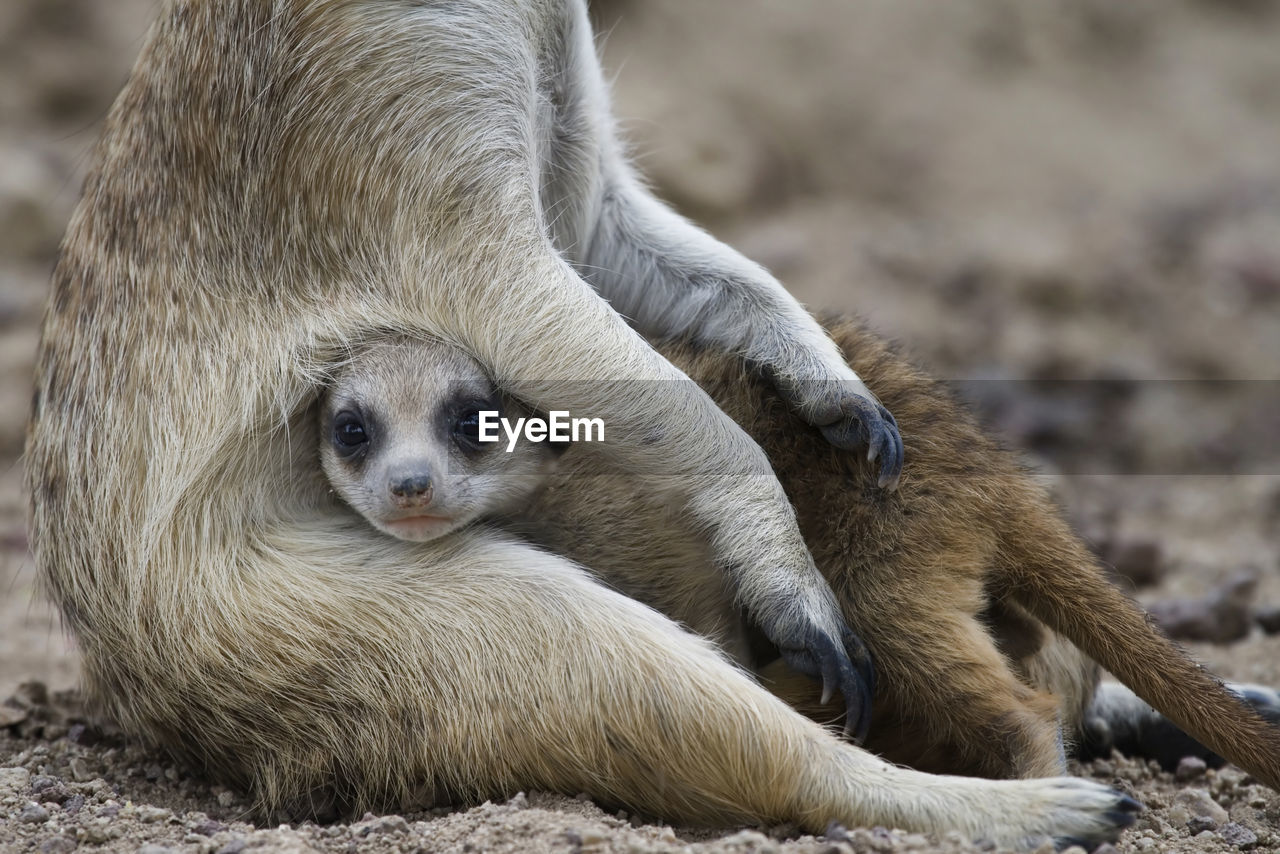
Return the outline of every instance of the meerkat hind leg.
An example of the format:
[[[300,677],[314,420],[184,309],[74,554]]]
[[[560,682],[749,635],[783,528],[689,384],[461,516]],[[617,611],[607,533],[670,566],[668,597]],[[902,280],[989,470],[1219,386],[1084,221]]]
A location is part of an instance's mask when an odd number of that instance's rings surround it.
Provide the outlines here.
[[[867,625],[867,615],[861,616],[877,658],[886,694],[880,703],[890,714],[874,718],[867,745],[911,766],[998,778],[1034,778],[1064,774],[1066,765],[1058,700],[1053,694],[1036,690],[1018,677],[977,619],[963,613],[910,614],[911,607],[902,602],[903,608],[881,625]],[[764,684],[806,715],[822,723],[832,716],[819,702],[814,688],[790,676],[782,662],[773,662],[760,672]],[[929,625],[927,639],[899,631],[899,625]],[[912,734],[902,739],[895,730],[900,727]]]
[[[883,666],[883,681],[902,699],[899,706],[909,714],[916,708],[924,712],[932,739],[947,745],[967,772],[996,777],[1043,777],[1065,773],[1066,765],[1057,699],[1051,694],[1036,690],[1020,680],[977,619],[970,615],[960,612],[934,614],[929,625],[929,649],[922,657],[917,638],[875,636],[874,647],[883,658],[902,663],[902,667]],[[929,620],[929,616],[921,613],[916,620]]]
[[[317,656],[329,666],[376,673],[388,696],[371,704],[366,683],[336,674],[263,712],[267,716],[318,715],[319,743],[299,732],[282,739],[295,754],[249,757],[285,768],[313,767],[320,775],[328,765],[288,761],[332,751],[367,792],[385,786],[388,773],[411,779],[438,772],[462,792],[486,798],[528,787],[579,792],[672,820],[714,825],[787,820],[817,832],[834,820],[850,826],[884,825],[936,834],[952,830],[1007,845],[1035,845],[1045,839],[1091,845],[1114,837],[1132,821],[1136,803],[1106,786],[1075,779],[1000,781],[937,776],[895,767],[844,741],[793,711],[700,639],[652,609],[606,588],[564,559],[478,529],[444,542],[405,544],[354,528],[336,536],[325,518],[316,531],[291,530],[280,543],[262,549],[298,575],[283,588],[254,580],[244,602],[217,615],[242,621],[231,636],[251,645],[279,628],[263,617],[290,602],[295,635],[269,666],[299,673]],[[240,684],[208,686],[199,708],[216,707],[246,690]],[[359,612],[367,620],[335,624],[306,617]],[[402,723],[426,715],[407,754]],[[515,694],[520,703],[494,702],[495,691]],[[370,572],[382,579],[375,596],[366,580]],[[502,596],[479,596],[476,590],[501,590]],[[338,702],[315,702],[335,690]]]

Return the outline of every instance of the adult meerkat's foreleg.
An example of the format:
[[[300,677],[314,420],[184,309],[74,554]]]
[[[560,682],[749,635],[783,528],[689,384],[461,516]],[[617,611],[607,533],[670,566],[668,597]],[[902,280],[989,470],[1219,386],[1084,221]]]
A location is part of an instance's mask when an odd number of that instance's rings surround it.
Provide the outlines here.
[[[457,289],[449,313],[435,316],[436,329],[477,356],[505,390],[537,408],[567,410],[603,420],[608,434],[604,447],[622,469],[676,490],[699,528],[706,532],[716,564],[730,575],[740,602],[794,667],[823,681],[825,694],[840,690],[849,710],[847,727],[860,733],[868,723],[873,674],[869,652],[843,620],[837,600],[805,548],[790,505],[762,450],[702,390],[655,351],[538,236],[513,233],[503,243],[506,252],[488,260],[501,266],[485,274],[468,276],[468,287]],[[453,322],[453,318],[482,315],[484,305],[501,300],[508,315],[524,322],[502,325]],[[373,326],[406,327],[420,320],[388,310],[386,317],[368,318]],[[466,268],[473,271],[487,262],[481,258]]]
[[[587,181],[561,193],[567,204],[590,198],[591,171],[563,154],[573,149],[589,163],[600,150],[603,117],[586,109],[579,133],[569,133],[545,102],[578,103],[582,92],[567,69],[585,55],[572,46],[589,39],[582,2],[520,3],[413,4],[300,4],[296,16],[280,15],[264,35],[237,33],[230,43],[255,56],[276,28],[286,33],[268,54],[286,59],[263,78],[275,89],[263,108],[280,111],[271,121],[288,127],[288,157],[263,158],[274,193],[253,218],[278,228],[298,223],[305,240],[282,239],[289,275],[307,284],[250,304],[242,321],[271,342],[288,333],[299,339],[302,355],[285,363],[325,363],[324,350],[385,329],[433,334],[463,347],[510,393],[539,410],[563,410],[605,422],[605,449],[625,471],[682,484],[674,496],[704,532],[718,566],[732,578],[739,599],[794,665],[845,696],[851,728],[866,723],[872,677],[870,655],[844,622],[834,596],[809,556],[788,501],[761,450],[692,383],[647,344],[572,268],[555,240],[557,217],[545,172]],[[218,113],[207,124],[239,132],[236,122]],[[230,15],[226,6],[205,2],[209,15]],[[294,73],[305,56],[308,74]],[[301,393],[295,376],[286,392]]]
[[[866,445],[871,459],[880,459],[880,486],[895,486],[902,466],[902,446],[895,422],[844,359],[820,326],[768,272],[664,206],[642,185],[621,153],[584,3],[567,1],[545,15],[541,36],[538,122],[539,198],[544,224],[557,248],[616,309],[650,339],[678,337],[745,357],[769,374],[790,405],[809,423],[819,427],[830,442],[845,449]]]
[[[896,422],[849,365],[817,322],[767,271],[675,213],[649,193],[618,156],[606,158],[598,219],[581,267],[586,278],[645,335],[652,338],[679,337],[700,346],[711,346],[741,355],[764,370],[803,420],[820,428],[828,440],[841,448],[867,447],[869,460],[880,459],[879,486],[896,486],[903,462],[903,448]]]

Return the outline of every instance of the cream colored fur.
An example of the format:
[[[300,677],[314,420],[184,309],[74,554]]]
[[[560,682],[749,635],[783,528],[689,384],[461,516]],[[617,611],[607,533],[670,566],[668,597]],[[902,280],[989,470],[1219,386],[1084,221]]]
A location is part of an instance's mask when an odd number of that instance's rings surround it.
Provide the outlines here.
[[[803,719],[667,618],[603,588],[574,565],[490,532],[413,546],[388,540],[339,508],[319,477],[310,409],[329,373],[366,339],[385,332],[432,335],[458,345],[528,404],[602,417],[614,432],[613,462],[641,479],[676,472],[689,491],[678,498],[753,617],[793,656],[852,694],[840,608],[805,549],[792,512],[759,447],[638,335],[607,300],[627,306],[645,331],[680,330],[759,360],[805,417],[842,446],[864,445],[886,462],[879,480],[892,486],[901,457],[896,433],[818,328],[763,272],[714,245],[642,195],[618,159],[583,3],[539,0],[462,3],[389,0],[169,0],[147,40],[134,73],[113,109],[61,253],[43,329],[26,463],[32,498],[32,542],[41,577],[81,647],[86,690],[127,729],[254,793],[266,811],[318,812],[491,796],[531,787],[585,792],[677,820],[888,824],[1020,842],[1044,836],[1093,840],[1113,835],[1124,802],[1114,791],[1081,781],[987,782],[933,777],[890,767]],[[645,394],[610,394],[612,380],[645,380]],[[574,264],[621,272],[588,284]],[[662,259],[726,274],[693,277]]]

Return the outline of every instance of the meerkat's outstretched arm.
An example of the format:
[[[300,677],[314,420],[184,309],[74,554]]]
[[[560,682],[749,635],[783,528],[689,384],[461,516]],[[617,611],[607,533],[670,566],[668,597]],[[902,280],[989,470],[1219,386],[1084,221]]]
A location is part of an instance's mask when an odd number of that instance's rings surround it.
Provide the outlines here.
[[[543,73],[539,81],[539,140],[540,203],[546,226],[557,248],[614,307],[650,339],[680,336],[696,343],[744,356],[767,373],[797,413],[841,449],[867,446],[869,458],[880,460],[880,487],[895,486],[902,467],[902,444],[894,419],[856,375],[812,316],[765,270],[668,209],[645,188],[621,154],[584,4],[566,3],[551,17],[543,45]]]
[[[857,732],[868,724],[872,674],[869,654],[841,619],[838,604],[803,543],[785,495],[760,448],[693,383],[655,352],[562,261],[544,246],[542,262],[527,262],[493,279],[495,293],[474,287],[460,292],[453,308],[466,317],[470,298],[477,313],[488,300],[504,299],[508,311],[526,322],[497,328],[457,323],[441,315],[432,330],[462,344],[490,367],[494,377],[506,390],[537,407],[587,413],[609,425],[608,449],[624,470],[656,478],[683,491],[691,517],[708,532],[716,564],[734,580],[737,597],[796,669],[822,680],[825,691],[840,690],[849,709],[848,728]],[[397,315],[387,320],[402,329],[413,320]],[[520,257],[530,258],[541,248],[536,239]],[[513,237],[507,246],[522,245]]]
[[[652,196],[619,157],[607,158],[598,218],[581,267],[586,278],[649,338],[680,337],[698,346],[716,347],[740,355],[763,368],[800,417],[819,428],[830,442],[844,448],[867,446],[869,459],[880,459],[879,486],[896,486],[903,462],[903,448],[895,420],[849,366],[822,328],[768,272],[684,219]]]

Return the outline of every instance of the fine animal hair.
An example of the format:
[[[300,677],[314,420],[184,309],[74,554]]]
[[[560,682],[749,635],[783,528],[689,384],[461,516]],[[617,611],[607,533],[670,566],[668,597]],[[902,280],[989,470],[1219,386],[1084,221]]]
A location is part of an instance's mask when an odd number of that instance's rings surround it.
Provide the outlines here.
[[[1274,693],[1251,687],[1230,692],[1160,634],[1103,572],[1030,477],[986,437],[950,396],[853,319],[832,319],[828,328],[853,365],[901,413],[911,457],[895,496],[876,490],[873,471],[827,447],[741,359],[671,342],[659,350],[698,381],[763,446],[795,505],[809,544],[853,625],[864,626],[883,679],[867,744],[889,760],[933,772],[999,777],[1042,777],[1065,772],[1064,730],[1072,743],[1099,730],[1147,730],[1150,741],[1122,745],[1148,753],[1203,750],[1132,695],[1112,685],[1095,699],[1099,667],[1081,652],[1081,646],[1174,723],[1274,787],[1280,778],[1280,733],[1240,700],[1244,693],[1274,719],[1280,711]],[[377,425],[377,433],[359,446],[360,466],[376,469],[371,461],[394,456],[406,471],[426,471],[455,444],[466,450],[413,512],[449,512],[458,487],[474,478],[500,484],[504,470],[511,480],[487,507],[470,506],[472,518],[483,517],[582,564],[602,580],[716,642],[744,666],[762,672],[765,684],[819,720],[830,718],[810,686],[747,642],[742,613],[693,526],[665,494],[641,491],[597,449],[580,444],[560,452],[526,441],[509,452],[452,432],[459,409],[446,403],[463,387],[468,401],[497,401],[477,365],[443,343],[401,341],[377,344],[358,354],[330,390],[320,433],[321,452],[336,492],[382,529],[405,537],[379,520],[378,512],[403,513],[383,502],[368,510],[365,470],[331,459],[346,445],[334,427],[340,411],[362,411]],[[388,481],[380,475],[373,486],[386,494]],[[547,485],[535,491],[529,472]],[[511,489],[523,500],[505,501]]]
[[[1098,695],[1095,660],[1180,729],[1275,789],[1280,786],[1280,705],[1274,691],[1253,686],[1225,687],[1161,633],[1142,610],[1119,590],[1016,456],[998,447],[942,386],[913,367],[854,320],[831,319],[826,327],[854,368],[873,385],[903,427],[908,461],[897,493],[879,493],[865,464],[825,448],[747,366],[701,348],[663,347],[662,351],[691,376],[764,448],[796,509],[805,538],[852,624],[857,626],[876,657],[879,680],[868,747],[895,761],[930,770],[1001,777],[1031,777],[1059,773],[1064,768],[1062,734],[1079,742],[1099,738],[1099,729],[1128,734],[1139,724],[1148,728],[1149,741],[1134,737],[1127,746],[1159,754],[1162,740],[1176,743],[1180,734],[1127,692],[1110,684]],[[809,687],[784,674],[774,689],[815,717],[827,716]],[[652,602],[675,619],[685,619],[679,603]],[[609,513],[598,497],[585,494],[582,507]],[[653,579],[642,571],[636,585],[652,592]],[[677,574],[658,585],[679,592]],[[569,478],[573,461],[567,454],[560,464]]]
[[[519,442],[517,453],[503,453],[499,444],[481,442],[481,413],[528,413],[518,402],[499,394],[479,364],[457,348],[437,341],[400,338],[372,342],[337,370],[319,404],[319,458],[327,478],[343,500],[379,530],[405,540],[421,542],[444,536],[477,520],[514,515],[543,488],[558,456],[552,445]]]
[[[466,4],[319,0],[169,0],[149,34],[131,78],[113,108],[61,251],[42,334],[27,455],[36,554],[46,586],[73,631],[124,649],[224,584],[241,551],[311,499],[264,478],[284,434],[346,348],[379,331],[434,334],[473,354],[511,392],[534,407],[585,410],[613,425],[615,462],[641,479],[678,472],[691,491],[681,497],[743,602],[792,664],[842,694],[853,722],[865,720],[872,676],[869,659],[803,544],[791,509],[759,448],[639,335],[681,334],[759,362],[801,415],[843,449],[861,448],[881,462],[880,483],[892,488],[901,466],[901,442],[893,423],[814,321],[769,274],[663,207],[643,188],[620,153],[583,0],[490,0]],[[134,698],[129,655],[99,661],[91,651],[84,671],[93,689]],[[645,396],[612,393],[620,380],[644,381]],[[728,466],[747,466],[761,477],[718,478]]]
[[[783,820],[820,830],[830,821],[964,832],[1018,845],[1039,837],[1099,841],[1131,821],[1134,801],[1085,780],[961,781],[893,767],[807,721],[730,664],[710,645],[649,608],[605,588],[571,562],[490,530],[469,529],[427,544],[393,541],[338,507],[315,463],[314,400],[344,353],[379,333],[432,334],[460,347],[528,406],[589,412],[611,424],[613,462],[643,480],[675,474],[694,492],[677,496],[748,611],[793,666],[840,690],[856,719],[869,695],[866,654],[806,549],[782,489],[758,446],[623,321],[620,310],[648,335],[678,334],[754,361],[825,440],[879,457],[878,482],[892,487],[902,460],[897,431],[818,326],[766,273],[673,215],[644,192],[618,153],[583,3],[562,0],[414,3],[357,0],[169,0],[113,110],[60,254],[42,330],[26,456],[33,548],[42,583],[79,643],[86,693],[126,729],[254,795],[266,813],[369,809],[495,796],[533,787],[589,794],[674,820],[718,823]],[[754,476],[722,478],[729,466]]]

